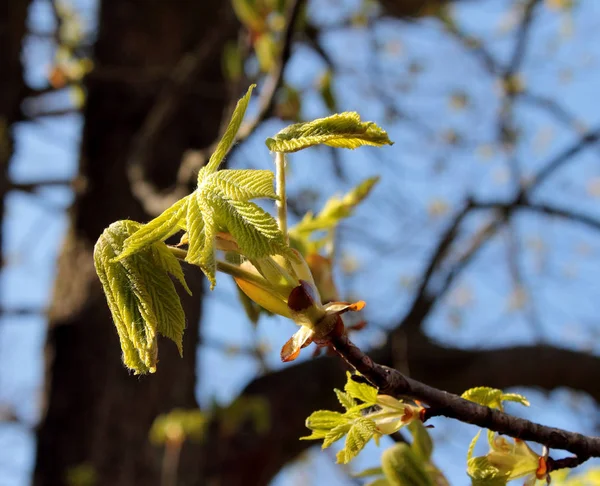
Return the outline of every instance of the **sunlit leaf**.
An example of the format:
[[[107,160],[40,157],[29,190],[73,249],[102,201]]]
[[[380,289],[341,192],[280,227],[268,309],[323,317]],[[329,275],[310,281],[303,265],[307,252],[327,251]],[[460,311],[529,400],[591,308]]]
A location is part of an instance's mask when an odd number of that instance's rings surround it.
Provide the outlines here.
[[[120,340],[124,364],[136,373],[155,372],[158,351],[157,340],[157,332],[174,341],[181,354],[183,333],[185,326],[185,316],[169,273],[179,279],[187,290],[179,263],[166,255],[169,250],[162,242],[154,243],[126,258],[115,261],[117,256],[122,252],[126,239],[143,226],[132,221],[120,221],[113,224],[103,232],[94,249],[94,259],[96,270],[102,284]]]
[[[496,467],[489,463],[487,457],[483,456],[474,458],[468,460],[467,465],[467,474],[471,477],[473,486],[505,486],[509,480],[508,475],[504,474]]]
[[[345,112],[325,118],[319,119],[308,122],[291,125],[282,130],[272,138],[266,140],[267,147],[273,152],[295,152],[314,145],[323,144],[334,147],[354,149],[364,145],[380,146],[394,144],[389,139],[387,133],[373,122],[361,122],[359,114],[352,112]]]
[[[407,426],[413,437],[412,449],[420,459],[426,462],[430,460],[433,448],[433,442],[426,428],[420,420],[414,420]]]
[[[246,110],[248,106],[252,91],[256,85],[251,85],[244,96],[239,100],[237,104],[231,119],[225,131],[214,152],[211,156],[207,165],[199,172],[199,184],[200,178],[212,173],[216,172],[219,166],[234,142],[237,133],[243,120]]]
[[[488,387],[477,387],[467,390],[462,394],[462,398],[475,402],[481,405],[503,410],[503,401],[509,401],[516,402],[529,407],[529,401],[523,396],[519,394],[511,393],[506,394],[501,390]]]
[[[322,449],[325,449],[329,447],[334,443],[339,440],[343,437],[349,432],[352,427],[352,422],[347,422],[347,423],[339,425],[333,428],[325,435],[324,440],[322,445]]]
[[[289,233],[290,237],[298,247],[304,248],[309,254],[317,252],[328,240],[329,236],[319,239],[312,239],[315,232],[334,230],[342,220],[351,216],[358,205],[368,196],[375,185],[379,181],[379,177],[371,177],[363,181],[347,193],[342,197],[336,196],[331,197],[325,204],[322,210],[316,216],[309,212],[303,218],[297,225],[290,229]]]
[[[142,226],[124,241],[124,249],[118,256],[117,260],[121,260],[154,243],[165,240],[179,231],[180,231],[179,223],[186,217],[189,196],[180,200],[166,210],[159,216],[148,223]]]
[[[386,477],[391,484],[398,485],[435,486],[433,480],[427,472],[426,467],[428,463],[419,457],[408,444],[402,443],[398,443],[384,451],[382,455],[382,468]]]
[[[376,432],[376,424],[372,420],[365,418],[358,418],[352,425],[347,435],[344,448],[337,455],[337,462],[340,463],[347,464],[361,451]]]
[[[351,395],[347,393],[337,389],[333,389],[341,405],[347,410],[351,409],[357,406],[357,402],[353,399]]]
[[[345,386],[345,392],[353,398],[360,400],[365,403],[371,404],[375,404],[377,400],[377,389],[372,386],[365,383],[359,383],[351,379],[349,374],[347,372],[348,380]]]
[[[311,429],[313,433],[309,436],[303,437],[299,440],[306,440],[323,439],[333,429],[348,423],[348,418],[341,413],[332,411],[321,410],[312,413],[306,420],[305,424],[307,428]]]

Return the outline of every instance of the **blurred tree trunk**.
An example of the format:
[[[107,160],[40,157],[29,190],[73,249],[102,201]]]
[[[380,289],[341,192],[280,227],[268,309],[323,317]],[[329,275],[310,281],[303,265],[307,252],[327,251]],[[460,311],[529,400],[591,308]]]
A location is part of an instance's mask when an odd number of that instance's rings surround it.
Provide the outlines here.
[[[155,376],[131,377],[121,363],[118,338],[93,267],[92,255],[94,243],[104,228],[114,221],[127,218],[146,222],[150,217],[133,195],[125,166],[132,146],[161,91],[172,89],[171,116],[161,121],[162,128],[146,147],[143,166],[150,182],[162,190],[172,185],[185,149],[205,147],[217,137],[227,95],[221,73],[221,51],[226,38],[235,35],[236,29],[228,2],[217,0],[167,2],[163,0],[102,0],[100,4],[98,33],[93,55],[95,68],[86,81],[88,97],[80,159],[79,188],[71,215],[71,224],[59,261],[46,346],[46,376],[43,415],[39,429],[34,484],[38,486],[59,486],[65,484],[88,484],[117,486],[156,485],[160,483],[162,451],[148,443],[148,431],[154,417],[175,407],[195,407],[196,357],[202,290],[200,271],[187,275],[194,297],[182,298],[188,323],[184,344],[185,354],[181,360],[173,343],[160,340],[160,363]],[[201,46],[211,42],[207,54],[192,73],[185,89],[169,78],[185,55],[187,60]],[[183,456],[179,471],[180,485],[191,484],[197,477],[197,458]]]
[[[24,98],[26,90],[23,78],[23,67],[21,61],[22,42],[26,31],[26,22],[27,12],[30,2],[29,0],[7,0],[0,3],[0,143],[0,218],[3,218],[5,211],[5,197],[10,187],[8,170],[10,160],[13,154],[14,139],[12,131],[15,123],[21,119],[21,104]],[[0,265],[4,265],[3,239],[0,228]]]

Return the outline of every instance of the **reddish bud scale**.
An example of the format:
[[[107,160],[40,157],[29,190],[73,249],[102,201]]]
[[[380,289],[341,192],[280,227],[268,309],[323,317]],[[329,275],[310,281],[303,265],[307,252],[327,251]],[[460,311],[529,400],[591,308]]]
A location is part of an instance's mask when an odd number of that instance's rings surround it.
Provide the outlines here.
[[[536,471],[536,478],[540,480],[542,480],[548,477],[549,470],[548,469],[547,461],[545,457],[540,457],[539,459],[539,463],[538,468]]]
[[[315,305],[315,297],[311,285],[307,282],[303,280],[300,280],[300,285],[294,288],[291,292],[288,298],[288,307],[293,311],[300,312],[309,308]]]

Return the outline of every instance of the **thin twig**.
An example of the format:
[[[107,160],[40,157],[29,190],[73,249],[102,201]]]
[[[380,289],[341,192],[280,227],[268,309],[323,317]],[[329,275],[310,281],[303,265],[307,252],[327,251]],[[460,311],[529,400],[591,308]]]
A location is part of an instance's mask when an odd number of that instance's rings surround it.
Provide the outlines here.
[[[529,197],[546,179],[586,148],[600,141],[600,127],[580,137],[577,141],[557,155],[550,159],[534,177],[528,185],[522,185],[513,198],[506,203],[494,202],[480,202],[469,200],[456,214],[451,224],[439,241],[427,265],[418,291],[409,310],[403,319],[401,325],[408,331],[419,328],[425,318],[439,299],[450,287],[458,275],[473,258],[478,251],[505,223],[510,214],[519,208],[523,208],[577,221],[600,230],[600,222],[589,216],[549,205],[529,202]],[[440,266],[446,254],[458,235],[458,229],[465,217],[475,210],[483,208],[501,210],[501,217],[485,224],[477,231],[466,251],[464,251],[451,268],[435,294],[431,294],[430,283],[435,272]]]

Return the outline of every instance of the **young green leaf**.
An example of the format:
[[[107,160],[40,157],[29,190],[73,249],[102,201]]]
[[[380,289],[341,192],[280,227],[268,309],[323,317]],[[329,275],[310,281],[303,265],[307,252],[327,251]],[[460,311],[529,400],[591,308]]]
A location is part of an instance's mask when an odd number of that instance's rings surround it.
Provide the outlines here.
[[[183,280],[183,274],[177,262],[166,256],[167,249],[162,242],[154,243],[126,258],[116,261],[116,256],[121,254],[127,238],[140,229],[141,224],[131,221],[120,221],[113,224],[103,232],[94,249],[94,260],[121,343],[124,364],[138,374],[156,371],[157,357],[157,332],[174,341],[181,354],[183,333],[185,326],[185,317],[180,301],[169,274],[170,273],[184,283],[184,287],[189,291]]]
[[[243,120],[246,111],[248,106],[252,91],[257,86],[253,84],[248,88],[247,92],[238,102],[231,119],[227,127],[223,136],[219,142],[206,167],[199,172],[209,174],[216,172],[219,166],[235,141],[235,138]],[[200,173],[199,175],[199,184],[200,182]]]
[[[351,379],[351,375],[348,371],[347,376],[347,382],[345,386],[345,392],[353,398],[360,400],[366,404],[375,404],[377,400],[377,389],[365,383],[359,383]]]
[[[358,478],[363,478],[373,476],[379,476],[384,474],[383,471],[384,470],[380,467],[374,467],[363,470],[357,473],[352,474],[353,477]]]
[[[246,201],[257,198],[263,198],[278,199],[274,189],[274,182],[275,174],[269,170],[239,170],[222,170],[210,175],[205,179],[203,179],[202,184],[214,185],[223,196],[231,200]]]
[[[343,437],[349,432],[352,427],[352,423],[349,422],[344,424],[339,425],[333,428],[325,435],[323,444],[322,445],[322,449],[325,449],[329,447],[334,443]]]
[[[335,392],[339,402],[347,411],[357,406],[357,403],[349,394],[337,389],[334,389],[334,393]]]
[[[347,420],[342,413],[332,411],[323,410],[312,413],[306,420],[306,426],[313,430],[329,430],[339,425],[345,424]]]
[[[306,427],[312,430],[312,435],[300,438],[300,440],[309,440],[326,439],[328,435],[330,435],[329,444],[333,443],[331,432],[338,427],[345,427],[344,432],[336,440],[340,438],[347,432],[350,425],[348,417],[338,412],[322,410],[314,412],[307,418],[305,423]],[[338,430],[332,435],[337,435]],[[322,448],[326,448],[324,444]]]
[[[488,387],[476,387],[466,391],[461,395],[464,399],[475,402],[481,405],[496,409],[503,410],[503,401],[509,401],[516,402],[529,407],[529,401],[523,396],[519,394],[511,393],[506,394],[501,390]]]
[[[377,430],[375,422],[367,418],[358,418],[352,425],[347,435],[344,448],[337,455],[337,462],[345,464],[349,463],[365,446],[372,437],[376,434]]]
[[[303,218],[294,228],[290,230],[290,235],[297,238],[301,238],[309,236],[313,232],[334,229],[342,220],[351,216],[355,208],[359,204],[368,196],[372,189],[379,180],[379,176],[366,179],[342,197],[334,196],[329,199],[323,208],[316,216],[309,212]]]
[[[513,393],[503,393],[502,398],[501,396],[502,401],[508,401],[518,403],[525,406],[530,406],[530,403],[525,396],[519,394]]]
[[[434,482],[427,470],[428,463],[419,457],[409,445],[404,443],[398,443],[384,451],[382,455],[382,468],[386,477],[390,484],[396,485],[435,486]]]
[[[190,197],[187,218],[189,245],[187,262],[199,265],[210,281],[212,289],[215,284],[216,265],[215,260],[215,238],[218,231],[226,231],[232,235],[244,256],[248,258],[260,258],[275,254],[284,254],[289,255],[291,251],[275,220],[271,215],[249,200],[262,197],[275,199],[276,195],[273,188],[273,174],[269,171],[239,170],[222,170],[212,173],[204,170],[200,171],[198,188]]]
[[[266,139],[266,144],[269,150],[276,152],[295,152],[314,145],[323,144],[334,147],[354,149],[363,145],[380,146],[394,144],[389,139],[387,133],[373,122],[362,122],[357,112],[345,112],[339,114],[307,122],[290,125],[282,130],[272,138]]]
[[[480,429],[471,441],[467,452],[467,461],[469,461],[473,456],[475,447],[478,441],[480,436],[483,429]]]
[[[414,420],[407,426],[413,437],[413,441],[411,446],[414,452],[422,461],[427,462],[430,460],[433,448],[433,442],[426,428],[420,420]]]
[[[473,486],[504,486],[508,483],[509,476],[501,471],[490,463],[486,456],[471,458],[467,463],[467,474],[471,477]]]
[[[156,266],[160,267],[173,276],[182,286],[189,295],[193,295],[185,280],[184,274],[180,262],[173,254],[165,244],[153,244],[150,248],[154,262],[155,262]]]
[[[189,201],[186,221],[187,225],[188,243],[188,251],[185,259],[188,263],[199,266],[211,283],[211,290],[216,284],[216,279],[215,240],[217,229],[212,212],[202,201],[197,190],[191,196]]]
[[[189,195],[177,202],[153,220],[142,226],[124,241],[123,250],[117,257],[117,261],[121,260],[157,242],[165,240],[179,231],[180,229],[179,223],[185,218]]]

